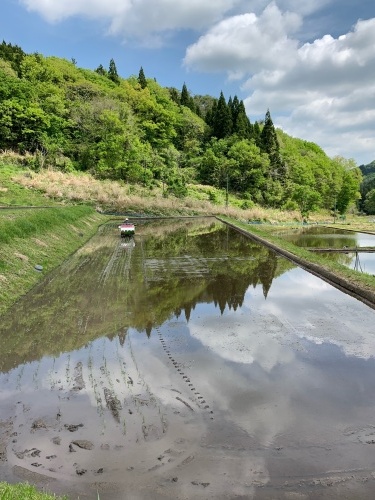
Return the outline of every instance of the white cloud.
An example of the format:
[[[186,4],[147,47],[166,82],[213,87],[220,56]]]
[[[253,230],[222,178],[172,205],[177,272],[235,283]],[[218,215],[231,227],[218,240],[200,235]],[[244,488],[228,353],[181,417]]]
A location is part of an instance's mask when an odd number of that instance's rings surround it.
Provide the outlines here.
[[[38,13],[49,22],[58,22],[70,17],[80,15],[92,18],[113,18],[126,12],[131,6],[131,0],[112,0],[108,2],[101,0],[20,0],[26,7],[29,11],[33,11]]]
[[[142,43],[152,43],[156,40],[161,40],[161,36],[165,36],[170,31],[185,29],[201,30],[222,18],[224,14],[228,12],[241,2],[241,0],[215,0],[215,2],[201,2],[201,0],[151,0],[67,0],[19,0],[31,11],[37,12],[49,22],[58,22],[73,16],[80,16],[100,20],[107,19],[109,24],[109,33],[125,39],[135,39]]]
[[[295,53],[297,46],[297,41],[288,37],[288,35],[297,31],[300,27],[302,21],[299,15],[287,12],[283,14],[273,2],[264,11],[258,18],[254,13],[238,15],[222,21],[215,26],[205,35],[187,49],[184,64],[188,67],[204,71],[225,71],[231,76],[242,77],[250,73],[254,73],[277,67],[283,68],[290,65],[290,61],[285,55],[289,53]]]
[[[296,36],[303,20],[299,15],[282,11],[272,2],[261,15],[249,14],[238,15],[220,22],[187,49],[184,64],[189,68],[205,71],[217,71],[226,73],[229,80],[247,78],[241,89],[250,92],[244,103],[251,117],[260,118],[269,107],[275,124],[282,127],[287,133],[316,142],[326,150],[329,155],[339,155],[351,157],[364,158],[363,162],[370,161],[375,155],[373,136],[375,115],[375,19],[359,20],[351,31],[336,38],[328,34],[310,43],[301,43]]]

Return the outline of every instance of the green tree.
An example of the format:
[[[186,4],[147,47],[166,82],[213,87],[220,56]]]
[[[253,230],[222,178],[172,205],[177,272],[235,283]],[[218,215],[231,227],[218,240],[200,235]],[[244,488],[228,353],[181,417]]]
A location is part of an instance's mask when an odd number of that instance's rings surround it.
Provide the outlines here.
[[[232,119],[230,110],[226,102],[222,91],[220,95],[215,113],[213,117],[213,135],[219,139],[227,137],[231,134],[232,130]]]
[[[360,184],[360,180],[356,174],[352,171],[348,171],[344,173],[342,185],[341,189],[337,197],[337,209],[340,214],[345,214],[349,208],[350,204],[356,202],[360,197],[359,188]],[[359,170],[360,178],[362,176]]]
[[[279,144],[275,128],[269,110],[267,110],[265,117],[264,125],[260,135],[260,141],[261,149],[268,154],[270,161],[270,167],[269,174],[273,182],[276,181],[282,185],[286,182],[287,176],[287,168],[281,157]]]
[[[213,128],[214,122],[214,116],[215,118],[218,102],[217,98],[216,100],[215,98],[211,103],[211,107],[207,109],[207,111],[205,115],[205,120],[208,125],[212,128]]]
[[[252,128],[252,135],[257,146],[260,147],[261,147],[261,131],[260,126],[258,121],[257,120],[254,124],[254,125]]]
[[[235,118],[233,120],[233,131],[238,137],[248,139],[252,138],[252,126],[248,117],[246,113],[245,107],[242,100],[238,102],[236,110]]]
[[[269,167],[269,160],[267,155],[261,152],[257,146],[248,140],[243,139],[234,143],[230,148],[228,152],[228,157],[235,161],[230,177],[231,187],[235,191],[249,194],[253,200],[257,200],[261,197],[261,193],[265,185],[265,175]]]
[[[180,103],[180,97],[179,93],[177,89],[173,87],[169,87],[168,89],[170,94],[170,98],[173,99],[171,100],[178,104]]]
[[[138,77],[138,82],[143,90],[145,88],[147,87],[147,81],[144,72],[143,68],[141,66]]]
[[[293,199],[298,205],[301,215],[303,219],[307,219],[310,213],[318,209],[320,204],[321,198],[320,194],[308,186],[297,186],[294,191],[293,195]]]
[[[190,100],[190,96],[186,85],[184,82],[181,92],[180,99],[180,104],[184,106],[189,107]]]
[[[107,76],[108,72],[107,71],[102,65],[101,63],[95,70],[95,72],[99,74],[99,75],[106,76]]]
[[[23,59],[26,55],[25,53],[19,46],[8,43],[8,44],[3,40],[2,44],[0,44],[0,59],[10,62],[11,66],[16,73],[20,75],[21,64]]]
[[[372,189],[367,193],[364,204],[364,208],[367,214],[375,214],[375,189]]]
[[[108,74],[108,78],[114,82],[115,83],[119,83],[120,80],[118,75],[116,65],[114,60],[113,58],[110,60]]]

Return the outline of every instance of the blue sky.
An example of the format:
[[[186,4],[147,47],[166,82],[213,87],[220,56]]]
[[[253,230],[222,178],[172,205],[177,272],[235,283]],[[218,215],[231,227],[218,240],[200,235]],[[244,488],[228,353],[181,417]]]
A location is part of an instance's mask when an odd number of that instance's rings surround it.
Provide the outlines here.
[[[137,75],[142,65],[147,77],[155,78],[161,85],[181,88],[185,81],[192,94],[208,94],[218,97],[222,89],[226,98],[236,95],[244,101],[251,121],[264,117],[266,110],[270,109],[274,123],[291,135],[319,144],[331,156],[338,155],[354,159],[358,164],[367,163],[375,159],[375,2],[371,0],[253,0],[2,0],[0,20],[0,38],[22,47],[25,51],[76,59],[78,66],[94,69],[100,64],[108,68],[110,58],[114,58],[120,76]]]

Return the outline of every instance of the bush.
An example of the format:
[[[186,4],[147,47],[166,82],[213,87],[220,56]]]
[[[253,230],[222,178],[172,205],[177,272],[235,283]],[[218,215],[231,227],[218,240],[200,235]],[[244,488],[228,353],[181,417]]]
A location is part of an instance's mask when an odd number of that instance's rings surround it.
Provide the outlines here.
[[[293,200],[289,200],[283,205],[282,209],[284,210],[291,211],[295,211],[299,209],[298,204]]]
[[[218,197],[218,193],[216,191],[212,190],[210,190],[208,194],[209,200],[211,202],[217,204],[219,202]]]
[[[253,204],[252,200],[246,200],[242,202],[240,206],[243,210],[246,210],[254,207],[254,202]]]

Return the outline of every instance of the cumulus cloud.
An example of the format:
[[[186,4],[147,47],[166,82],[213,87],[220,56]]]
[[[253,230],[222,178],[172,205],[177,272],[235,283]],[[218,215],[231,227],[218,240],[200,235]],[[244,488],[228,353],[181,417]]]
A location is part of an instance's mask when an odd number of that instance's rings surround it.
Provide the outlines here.
[[[28,10],[39,13],[43,18],[50,22],[57,22],[73,16],[82,15],[91,18],[113,18],[127,11],[131,6],[131,0],[112,0],[108,2],[101,0],[62,0],[58,1],[54,0],[21,0]]]
[[[276,5],[271,3],[259,17],[252,13],[234,16],[220,22],[194,44],[187,48],[184,64],[188,67],[202,71],[226,71],[232,77],[240,78],[250,73],[254,73],[277,67],[283,68],[290,65],[291,60],[284,55],[296,52],[298,42],[287,36],[300,28],[302,20],[299,15],[287,12],[283,14]]]
[[[143,43],[152,40],[174,30],[186,29],[201,30],[222,18],[224,14],[240,4],[242,0],[215,0],[215,2],[201,2],[201,0],[151,0],[103,0],[19,0],[30,10],[38,13],[50,22],[58,22],[73,16],[83,16],[93,19],[108,20],[110,34],[117,35],[125,39],[135,39]]]
[[[328,33],[312,42],[302,43],[297,38],[303,19],[299,14],[281,11],[273,2],[259,15],[251,13],[234,16],[218,23],[194,44],[187,48],[184,64],[189,68],[201,71],[216,71],[226,73],[229,79],[246,79],[241,88],[249,93],[244,102],[250,116],[260,117],[269,107],[275,124],[289,133],[318,143],[331,155],[356,156],[360,158],[367,155],[369,162],[375,154],[372,138],[375,119],[375,84],[375,19],[359,20],[351,31],[335,38]]]

